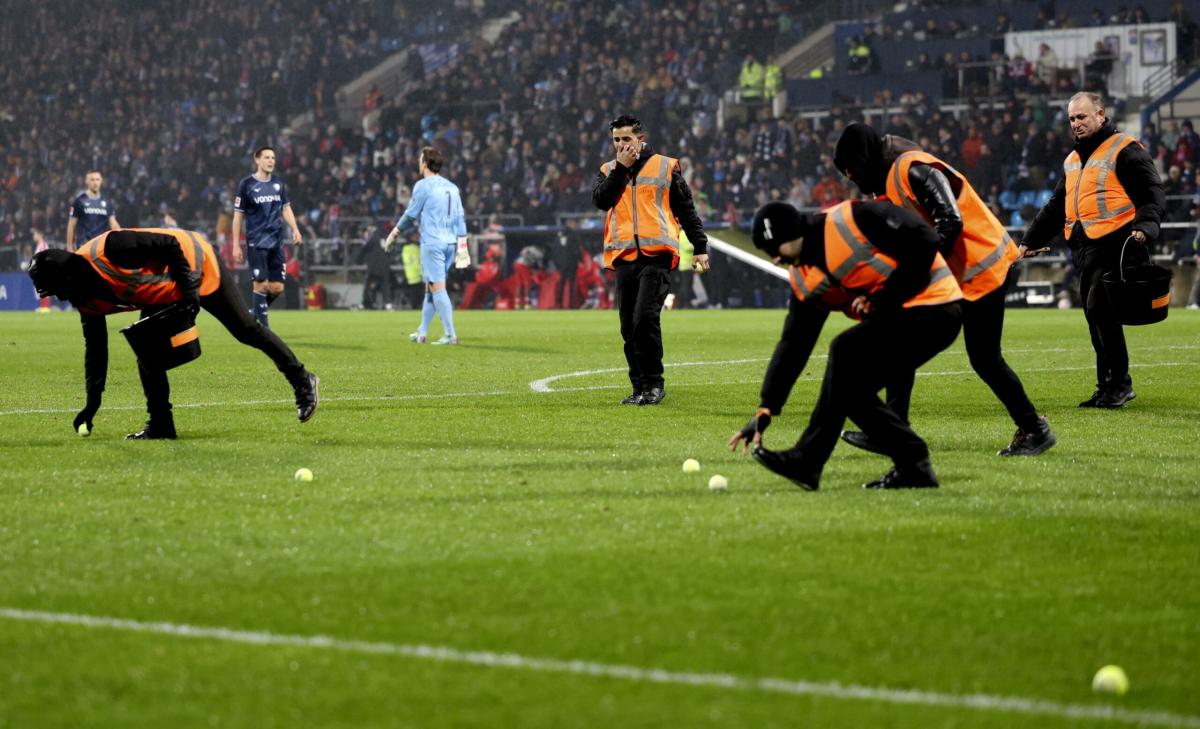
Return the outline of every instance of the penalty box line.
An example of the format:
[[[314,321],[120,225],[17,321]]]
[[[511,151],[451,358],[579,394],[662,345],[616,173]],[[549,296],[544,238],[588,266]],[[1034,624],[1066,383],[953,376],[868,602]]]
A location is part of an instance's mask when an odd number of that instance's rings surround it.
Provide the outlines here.
[[[1200,717],[1150,709],[1136,710],[1096,704],[1074,704],[1022,697],[981,694],[962,694],[751,676],[723,673],[701,673],[586,661],[525,656],[520,654],[458,649],[453,647],[343,639],[324,635],[299,635],[163,622],[152,622],[93,615],[0,608],[0,618],[29,623],[54,624],[260,646],[281,646],[400,657],[474,666],[607,678],[639,683],[667,684],[719,689],[728,689],[841,700],[953,708],[1149,726],[1200,728]]]

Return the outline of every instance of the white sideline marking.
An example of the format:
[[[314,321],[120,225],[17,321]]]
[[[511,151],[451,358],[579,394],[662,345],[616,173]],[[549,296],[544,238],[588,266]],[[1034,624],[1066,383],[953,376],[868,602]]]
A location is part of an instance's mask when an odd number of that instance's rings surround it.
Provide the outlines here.
[[[337,398],[323,397],[321,402],[377,402],[468,397],[490,397],[516,395],[518,391],[432,393],[392,396],[366,396]],[[251,400],[174,404],[175,409],[214,407],[225,407],[243,405],[275,405],[293,403],[290,399],[273,400]],[[605,390],[621,390],[629,388],[627,384],[614,384],[545,389],[534,391],[542,394]],[[68,414],[77,412],[78,408],[48,408],[0,411],[0,416],[43,414]],[[733,380],[674,384],[673,388],[704,387],[719,385],[757,384],[762,381],[761,377],[751,380]],[[537,383],[560,379],[564,377],[617,372],[626,372],[625,367],[573,373],[547,378],[529,383],[531,388]],[[945,371],[917,371],[917,377],[974,375],[974,370],[949,370]],[[1193,366],[1192,362],[1166,362],[1162,363],[1130,364],[1131,369],[1150,369],[1158,367]],[[1094,366],[1023,369],[1020,372],[1060,372],[1093,370]],[[668,364],[664,366],[676,366],[766,361],[765,357],[745,360],[731,360],[723,362],[685,363]],[[144,405],[104,406],[105,411],[119,411],[142,410]],[[814,355],[812,359],[824,358],[825,355]]]
[[[562,379],[620,372],[626,372],[628,368],[608,368],[602,369],[578,371],[556,375],[536,380],[529,383],[529,387],[536,392],[547,393],[558,391],[550,387],[550,383]],[[671,363],[664,363],[664,367],[678,367],[715,365],[738,364],[768,361],[769,358],[750,358],[746,359],[740,359],[716,361],[706,361]]]
[[[964,695],[915,690],[715,673],[697,673],[586,661],[523,656],[519,654],[464,650],[446,646],[415,645],[342,639],[323,635],[294,635],[163,622],[148,622],[110,617],[0,608],[0,617],[18,621],[59,624],[243,644],[325,649],[347,652],[386,655],[487,667],[592,676],[638,682],[758,691],[790,695],[981,710],[1074,719],[1088,719],[1149,726],[1200,728],[1200,717],[1155,710],[1129,710],[1107,705],[1071,704],[1022,697],[979,694]]]

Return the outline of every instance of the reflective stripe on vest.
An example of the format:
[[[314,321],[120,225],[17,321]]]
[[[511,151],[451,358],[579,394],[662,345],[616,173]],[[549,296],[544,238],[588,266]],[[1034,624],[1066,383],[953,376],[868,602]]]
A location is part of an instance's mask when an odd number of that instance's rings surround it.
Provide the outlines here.
[[[1078,151],[1072,151],[1063,164],[1066,187],[1064,237],[1068,239],[1076,222],[1080,222],[1087,238],[1097,239],[1113,233],[1136,218],[1136,210],[1127,192],[1115,174],[1116,158],[1123,149],[1132,144],[1142,145],[1137,139],[1127,134],[1117,132],[1100,144],[1085,163],[1081,163]]]
[[[604,264],[610,269],[617,259],[634,260],[640,252],[652,255],[668,253],[672,256],[672,268],[678,267],[680,225],[671,212],[669,199],[672,173],[678,163],[676,159],[656,154],[646,160],[638,174],[623,191],[618,201],[606,214],[604,233]],[[602,174],[607,176],[617,163],[613,160],[601,165]]]
[[[887,182],[886,195],[889,201],[917,213],[929,224],[933,224],[932,218],[917,200],[910,183],[909,172],[913,164],[926,164],[955,179],[960,191],[956,200],[963,223],[962,231],[945,260],[961,286],[964,298],[974,301],[999,288],[1005,281],[1012,263],[1020,257],[1019,249],[1004,227],[978,195],[964,175],[938,158],[923,151],[913,151],[901,154],[893,164]]]
[[[825,226],[825,250],[826,264],[832,275],[833,283],[849,291],[871,294],[881,289],[896,267],[896,261],[872,245],[854,222],[852,213],[853,202],[845,201],[828,210]],[[936,253],[930,268],[929,282],[923,290],[902,305],[906,308],[916,306],[948,303],[962,298],[961,289],[940,253]]]
[[[180,298],[178,288],[169,272],[144,268],[133,270],[116,266],[105,254],[106,240],[113,231],[109,231],[89,241],[75,252],[87,261],[111,289],[121,303],[94,301],[85,307],[91,313],[106,314],[173,302]],[[216,255],[201,235],[195,232],[175,229],[122,229],[127,231],[151,233],[170,236],[178,243],[191,269],[200,275],[200,296],[211,294],[219,285],[220,278]]]

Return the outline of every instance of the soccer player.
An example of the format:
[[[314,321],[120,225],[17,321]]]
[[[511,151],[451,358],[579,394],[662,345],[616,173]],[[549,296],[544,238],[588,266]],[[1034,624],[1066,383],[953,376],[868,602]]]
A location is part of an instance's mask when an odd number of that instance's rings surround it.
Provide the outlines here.
[[[385,241],[385,249],[389,249],[399,234],[419,220],[421,245],[421,268],[426,289],[419,328],[408,337],[417,344],[427,343],[429,327],[435,312],[442,322],[445,335],[431,344],[441,345],[458,343],[453,323],[453,306],[446,289],[446,277],[456,258],[456,242],[460,267],[469,262],[466,246],[466,227],[463,207],[458,187],[439,174],[443,161],[441,154],[434,147],[424,147],[421,152],[418,165],[422,179],[414,185],[410,204]]]
[[[286,223],[291,230],[294,244],[298,246],[303,242],[282,178],[274,174],[276,155],[272,146],[262,146],[254,152],[256,172],[242,180],[235,198],[231,240],[235,262],[241,264],[242,256],[239,241],[244,219],[250,269],[253,282],[253,298],[251,314],[263,326],[269,328],[268,317],[270,304],[283,293],[285,256],[283,248],[282,223]]]
[[[90,170],[85,177],[86,191],[80,194],[73,200],[70,212],[66,236],[66,246],[68,251],[75,251],[76,232],[80,233],[80,242],[85,242],[109,230],[116,230],[120,227],[116,217],[116,207],[113,200],[101,194],[103,179],[102,174],[97,170]]]

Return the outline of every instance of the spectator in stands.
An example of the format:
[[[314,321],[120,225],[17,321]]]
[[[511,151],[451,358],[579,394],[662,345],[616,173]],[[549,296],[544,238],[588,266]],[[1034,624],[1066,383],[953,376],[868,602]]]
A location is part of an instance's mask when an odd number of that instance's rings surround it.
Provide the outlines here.
[[[1146,151],[1134,137],[1119,132],[1107,118],[1102,98],[1092,92],[1080,92],[1069,101],[1068,118],[1076,146],[1064,163],[1064,178],[1057,184],[1052,198],[1038,214],[1024,237],[1024,246],[1035,251],[1060,233],[1067,239],[1080,270],[1080,291],[1097,360],[1097,389],[1090,398],[1080,403],[1080,407],[1120,408],[1135,397],[1129,372],[1129,358],[1123,331],[1100,277],[1118,267],[1123,244],[1128,238],[1140,244],[1125,251],[1125,261],[1132,265],[1148,260],[1147,245],[1157,238],[1165,204],[1161,181]]]
[[[824,169],[822,176],[812,190],[813,203],[816,207],[824,209],[848,199],[849,194],[846,188],[838,178],[834,176],[833,165],[829,164]]]
[[[1052,87],[1054,83],[1059,64],[1057,55],[1052,47],[1047,43],[1040,43],[1035,72],[1037,77],[1048,87]]]
[[[764,66],[753,53],[748,53],[744,58],[738,80],[741,99],[748,101],[757,101],[763,99],[766,70]]]
[[[1107,94],[1108,84],[1108,78],[1114,69],[1115,56],[1103,40],[1097,40],[1085,66],[1085,84],[1096,89],[1102,95]]]

